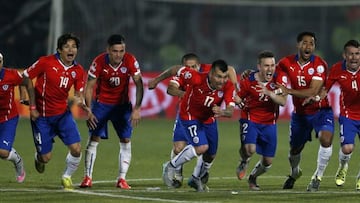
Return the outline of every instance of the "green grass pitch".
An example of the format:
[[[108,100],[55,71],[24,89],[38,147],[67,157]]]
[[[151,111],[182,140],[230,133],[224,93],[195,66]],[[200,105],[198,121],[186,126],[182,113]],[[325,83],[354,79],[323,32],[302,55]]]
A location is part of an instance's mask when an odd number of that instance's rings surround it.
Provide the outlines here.
[[[21,184],[15,182],[15,174],[12,164],[6,161],[1,161],[0,186],[0,202],[73,202],[77,203],[104,202],[202,202],[321,202],[357,202],[360,195],[355,189],[356,176],[359,169],[359,152],[356,148],[350,162],[347,180],[343,187],[336,187],[334,177],[338,164],[339,139],[337,126],[335,131],[333,153],[320,187],[320,191],[313,193],[306,192],[306,187],[315,169],[319,142],[314,138],[312,142],[307,144],[302,154],[301,166],[304,175],[297,181],[293,190],[283,190],[282,185],[289,173],[288,152],[288,121],[280,121],[278,127],[278,149],[271,169],[265,174],[258,178],[258,183],[263,190],[257,192],[249,190],[246,179],[239,181],[235,175],[235,169],[238,164],[239,157],[238,152],[239,144],[238,121],[219,120],[219,145],[217,157],[210,172],[210,179],[208,185],[211,191],[203,193],[198,193],[186,185],[187,178],[191,175],[195,160],[186,164],[184,168],[184,186],[178,189],[169,189],[165,187],[161,179],[161,172],[162,163],[168,160],[172,144],[171,139],[173,120],[159,119],[143,119],[139,126],[134,130],[132,142],[132,161],[127,177],[128,182],[133,188],[128,191],[121,190],[115,187],[115,183],[118,172],[118,158],[119,148],[118,139],[115,135],[111,125],[109,125],[110,133],[110,138],[102,141],[98,147],[98,152],[93,177],[94,183],[92,189],[81,189],[77,187],[73,192],[68,192],[61,189],[60,179],[65,165],[66,148],[57,137],[55,141],[52,160],[46,166],[44,174],[38,174],[34,167],[34,148],[30,125],[28,119],[21,119],[18,126],[17,135],[14,146],[24,159],[27,176],[25,182]],[[82,137],[83,153],[87,138],[87,132],[85,120],[77,120]],[[78,185],[82,181],[84,164],[82,159],[79,169],[72,177],[74,184]],[[249,168],[248,174],[259,158],[257,155],[252,157]]]

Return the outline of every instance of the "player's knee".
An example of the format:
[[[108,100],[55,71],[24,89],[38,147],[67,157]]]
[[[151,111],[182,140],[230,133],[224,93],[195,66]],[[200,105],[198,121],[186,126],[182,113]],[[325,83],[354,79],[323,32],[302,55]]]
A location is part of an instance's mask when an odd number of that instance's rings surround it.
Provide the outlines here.
[[[208,149],[208,145],[203,145],[195,147],[195,150],[198,156],[199,155],[204,154]]]
[[[179,142],[175,142],[173,146],[174,150],[173,150],[175,154],[178,154],[185,148],[186,144],[187,143]]]
[[[76,143],[74,144],[73,144],[69,146],[70,154],[75,157],[80,157],[81,155],[81,147],[80,143]]]
[[[130,138],[120,138],[120,142],[123,143],[129,143],[130,142]]]
[[[46,153],[48,154],[40,155],[40,160],[39,161],[43,163],[48,163],[51,159],[51,153]]]
[[[354,145],[350,144],[345,144],[347,145],[343,145],[341,149],[344,154],[351,154],[353,150]]]
[[[2,149],[0,149],[0,158],[4,159],[8,158],[9,155],[9,151]]]

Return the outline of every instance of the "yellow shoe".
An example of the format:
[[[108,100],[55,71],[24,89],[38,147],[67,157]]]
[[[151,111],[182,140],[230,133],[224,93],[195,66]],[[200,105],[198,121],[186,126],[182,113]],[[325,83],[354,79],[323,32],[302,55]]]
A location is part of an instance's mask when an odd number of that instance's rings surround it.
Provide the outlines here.
[[[356,186],[356,190],[359,191],[360,191],[360,178],[358,178],[357,181]]]
[[[74,188],[72,182],[71,177],[63,177],[62,179],[62,183],[64,190],[73,190]]]
[[[342,186],[345,182],[346,177],[347,173],[347,168],[343,167],[345,168],[338,168],[338,170],[335,177],[335,182],[337,186]]]

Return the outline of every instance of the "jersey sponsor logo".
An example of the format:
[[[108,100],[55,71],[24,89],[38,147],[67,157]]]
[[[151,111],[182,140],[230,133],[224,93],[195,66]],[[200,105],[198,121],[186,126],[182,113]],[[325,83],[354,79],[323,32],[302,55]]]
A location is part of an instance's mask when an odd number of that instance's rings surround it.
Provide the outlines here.
[[[8,91],[9,85],[6,84],[2,86],[2,88],[5,92],[7,89]]]
[[[319,65],[317,68],[317,72],[320,73],[324,73],[325,69],[323,65]]]
[[[186,79],[190,79],[192,76],[192,74],[188,71],[186,71],[184,75],[185,80]]]
[[[121,73],[126,73],[127,72],[127,68],[125,67],[121,67],[120,69]]]
[[[71,73],[72,78],[75,78],[76,77],[76,73],[77,72],[73,71]]]
[[[315,70],[313,69],[315,68],[309,68],[308,70],[308,74],[311,75],[313,75]]]

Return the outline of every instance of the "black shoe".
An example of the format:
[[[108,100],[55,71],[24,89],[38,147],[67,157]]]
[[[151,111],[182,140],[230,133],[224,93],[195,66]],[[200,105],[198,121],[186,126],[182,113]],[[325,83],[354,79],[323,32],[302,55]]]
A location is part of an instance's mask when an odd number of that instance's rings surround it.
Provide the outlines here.
[[[255,177],[252,175],[250,175],[248,179],[249,188],[252,190],[256,190],[257,191],[261,190],[259,186],[256,182],[256,177]]]
[[[283,189],[293,189],[295,181],[297,180],[293,178],[294,177],[288,176],[288,178],[285,182],[283,186]]]

